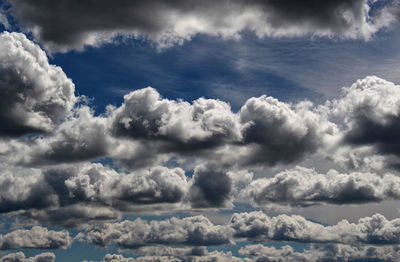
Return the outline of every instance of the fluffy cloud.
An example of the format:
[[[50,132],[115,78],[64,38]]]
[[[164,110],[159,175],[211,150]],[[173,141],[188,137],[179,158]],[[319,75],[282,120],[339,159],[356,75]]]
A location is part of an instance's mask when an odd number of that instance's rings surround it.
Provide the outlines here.
[[[344,116],[344,120],[346,127],[344,131],[344,143],[353,146],[373,146],[372,154],[378,152],[379,154],[400,156],[400,146],[398,136],[398,132],[400,125],[400,87],[392,83],[377,77],[366,77],[365,79],[359,80],[350,87],[344,89],[344,95],[340,99],[332,101],[332,114],[339,116]]]
[[[14,253],[8,254],[0,258],[0,262],[54,262],[56,257],[54,253],[48,252],[42,253],[37,255],[33,257],[26,257],[24,253],[22,252],[16,252],[18,253]]]
[[[112,132],[119,137],[128,137],[138,139],[148,139],[161,141],[165,142],[160,151],[168,152],[191,151],[195,151],[195,149],[209,149],[228,142],[238,141],[240,138],[239,124],[237,116],[231,112],[230,106],[226,103],[218,100],[206,99],[201,98],[195,101],[191,104],[180,100],[176,101],[161,98],[160,94],[153,88],[146,88],[141,90],[133,91],[125,96],[123,105],[115,110],[112,114]]]
[[[278,163],[289,163],[300,159],[306,155],[314,152],[337,134],[338,130],[336,125],[327,119],[327,114],[314,107],[310,102],[301,102],[295,106],[281,102],[271,97],[264,96],[249,99],[238,113],[233,113],[229,105],[221,101],[201,98],[190,103],[165,99],[161,98],[159,93],[150,87],[132,92],[125,96],[123,105],[118,108],[110,108],[111,120],[111,133],[116,137],[143,143],[144,147],[151,147],[150,154],[131,154],[130,160],[122,146],[117,149],[121,152],[114,155],[117,160],[120,154],[124,156],[123,163],[132,166],[129,162],[152,163],[151,161],[143,161],[144,156],[155,160],[154,155],[169,154],[178,156],[211,159],[230,165],[246,166],[259,164],[274,165]],[[231,155],[234,150],[236,155]]]
[[[390,221],[380,214],[376,214],[371,217],[362,218],[356,223],[350,223],[346,220],[342,220],[338,224],[330,226],[324,226],[308,220],[300,216],[292,215],[293,216],[281,215],[274,217],[270,217],[261,212],[252,212],[250,213],[238,213],[233,215],[230,224],[231,228],[235,230],[235,236],[241,238],[264,241],[267,240],[290,241],[313,243],[335,243],[358,244],[356,243],[387,245],[400,244],[399,238],[400,232],[400,219],[395,219]]]
[[[179,0],[166,2],[158,0],[126,2],[120,0],[114,2],[111,7],[107,1],[83,2],[78,4],[65,1],[55,3],[50,0],[41,1],[34,4],[25,0],[8,0],[12,7],[12,13],[22,26],[28,29],[51,51],[66,51],[72,48],[81,49],[86,45],[97,46],[105,42],[109,42],[118,35],[123,35],[139,37],[145,36],[153,40],[161,47],[167,46],[187,40],[199,33],[234,38],[239,37],[240,32],[247,29],[253,31],[259,36],[299,36],[312,34],[322,36],[337,35],[348,38],[368,38],[381,28],[389,25],[394,19],[393,13],[383,9],[371,12],[368,3],[374,4],[365,0],[306,1],[300,4],[289,1],[245,1],[241,0],[227,1],[185,1]]]
[[[146,209],[158,204],[167,207],[181,202],[186,195],[189,187],[187,179],[183,170],[179,168],[156,167],[129,173],[119,173],[112,169],[101,164],[92,164],[86,163],[81,165],[52,167],[47,169],[25,168],[20,168],[4,165],[0,177],[0,196],[1,212],[23,211],[25,216],[41,221],[67,225],[99,219],[103,220],[120,218],[120,213],[116,210],[131,210],[135,207]]]
[[[218,170],[218,166],[199,166],[195,168],[191,187],[190,188],[190,196],[189,196],[191,205],[196,208],[213,207],[223,207],[231,205],[230,201],[232,196],[232,183],[231,179],[225,171]]]
[[[41,133],[51,131],[69,112],[73,107],[77,99],[74,95],[74,85],[70,79],[66,77],[61,68],[49,64],[46,54],[40,47],[29,40],[23,34],[3,32],[0,36],[0,89],[2,94],[2,98],[0,104],[0,136],[19,136],[30,133]]]
[[[330,170],[327,174],[319,174],[315,170],[301,167],[296,168],[281,172],[270,178],[263,178],[254,180],[242,193],[251,198],[257,205],[267,205],[270,203],[274,203],[294,205],[308,205],[320,203],[346,204],[357,203],[364,203],[389,199],[400,199],[400,178],[394,175],[388,174],[382,176],[372,173],[365,173],[355,172],[348,174],[341,174],[334,170]]]
[[[30,229],[19,229],[3,235],[0,235],[0,249],[32,248],[37,249],[57,249],[61,248],[66,249],[71,245],[72,241],[68,232],[64,230],[62,231],[57,231],[49,230],[45,228],[39,226],[35,226]]]
[[[155,220],[148,222],[139,218],[133,221],[125,221],[118,223],[106,223],[93,226],[86,230],[85,237],[91,243],[102,246],[107,246],[114,242],[121,248],[137,248],[144,246],[159,244],[175,244],[198,245],[216,245],[230,243],[232,231],[224,226],[213,225],[208,219],[203,216],[195,216],[180,219],[173,217],[167,220]]]
[[[338,127],[326,119],[326,115],[313,108],[311,102],[302,102],[293,107],[292,105],[281,102],[274,98],[265,96],[256,98],[251,98],[244,104],[239,113],[240,118],[243,128],[244,143],[253,147],[248,156],[244,156],[244,160],[240,160],[247,164],[251,164],[266,163],[273,166],[277,163],[289,163],[299,159],[305,155],[315,152],[330,136],[335,136]]]
[[[306,262],[331,261],[333,262],[340,261],[365,261],[388,262],[397,261],[400,254],[400,250],[398,246],[353,246],[336,244],[320,245],[311,245],[311,247],[301,252],[297,252],[290,246],[284,246],[278,249],[274,247],[269,247],[258,244],[256,245],[247,245],[239,250],[239,254],[245,256],[253,256],[255,262],[297,262],[301,261]]]

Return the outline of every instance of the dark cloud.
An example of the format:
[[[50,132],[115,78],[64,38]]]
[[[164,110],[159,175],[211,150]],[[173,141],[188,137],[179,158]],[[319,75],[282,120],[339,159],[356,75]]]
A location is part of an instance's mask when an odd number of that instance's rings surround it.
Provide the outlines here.
[[[296,205],[311,205],[321,203],[346,204],[376,202],[391,199],[400,199],[400,178],[394,175],[388,174],[382,176],[372,173],[360,173],[356,172],[348,174],[342,174],[331,169],[327,174],[320,174],[312,169],[298,167],[294,169],[284,171],[270,178],[263,178],[254,180],[242,193],[249,197],[259,205],[267,205],[273,203]]]
[[[232,183],[231,179],[226,172],[219,170],[217,166],[199,166],[195,168],[193,178],[192,184],[189,191],[190,193],[190,202],[192,207],[196,208],[219,207],[223,207],[231,205],[230,201],[232,196]]]
[[[372,76],[358,81],[350,87],[344,89],[344,95],[339,99],[332,101],[332,113],[335,115],[344,116],[344,120],[346,127],[342,144],[348,145],[353,148],[356,147],[368,146],[372,147],[371,154],[375,154],[400,156],[400,148],[398,132],[400,125],[400,87],[391,82]]]
[[[195,216],[180,219],[174,217],[167,220],[155,220],[147,222],[141,219],[137,219],[133,221],[125,221],[118,223],[106,223],[92,226],[86,230],[85,237],[89,242],[100,246],[107,246],[114,242],[121,248],[138,248],[144,246],[159,244],[168,244],[202,245],[217,245],[230,243],[232,231],[224,226],[213,225],[208,219],[203,216]]]
[[[37,255],[33,257],[26,257],[24,253],[22,252],[18,252],[16,253],[11,253],[4,256],[0,258],[0,262],[54,262],[56,257],[54,253],[48,252],[42,253]]]
[[[317,112],[313,111],[311,103],[306,102],[298,104],[294,109],[290,104],[281,102],[274,98],[265,96],[255,98],[251,98],[244,104],[239,113],[240,119],[243,126],[243,137],[244,143],[253,146],[249,156],[245,157],[243,161],[246,165],[251,164],[266,163],[270,165],[274,165],[278,163],[289,163],[302,158],[305,154],[309,154],[314,152],[321,146],[324,135],[329,134],[334,127],[330,122]]]
[[[66,77],[61,68],[49,64],[45,52],[40,49],[40,47],[29,40],[23,34],[3,32],[0,36],[0,73],[0,89],[2,94],[2,98],[0,104],[0,136],[9,136],[13,137],[33,133],[41,133],[51,131],[69,112],[73,107],[77,99],[74,95],[74,85],[70,79]]]
[[[381,11],[378,15],[373,12],[368,12],[369,8],[366,0],[333,0],[323,1],[309,0],[299,3],[287,0],[249,1],[236,0],[232,1],[190,1],[176,0],[167,2],[158,0],[144,1],[129,1],[117,0],[111,5],[106,1],[82,1],[76,4],[65,0],[56,2],[49,0],[35,1],[35,5],[28,0],[9,0],[12,6],[12,13],[22,26],[32,31],[35,36],[51,51],[65,51],[71,49],[81,49],[86,45],[97,46],[105,42],[110,42],[117,34],[149,37],[161,47],[169,46],[176,43],[181,43],[199,33],[229,37],[236,37],[241,31],[248,29],[260,36],[298,36],[311,34],[325,36],[336,35],[349,38],[368,38],[381,28],[387,26],[394,18],[391,12],[384,12],[386,17],[382,18]]]
[[[129,211],[139,207],[144,210],[168,208],[178,208],[187,193],[189,186],[187,179],[183,170],[179,168],[156,167],[129,173],[118,172],[101,164],[94,164],[86,163],[73,166],[60,166],[43,169],[31,168],[18,168],[4,165],[4,171],[0,173],[0,200],[0,212],[5,213],[16,211],[28,218],[52,224],[67,226],[74,226],[96,220],[114,220],[120,218],[120,211]]]
[[[57,249],[61,248],[65,249],[71,246],[72,240],[70,237],[69,232],[65,230],[61,231],[57,231],[49,230],[45,228],[39,226],[35,226],[30,229],[19,229],[3,235],[0,235],[0,249],[32,248],[35,249]]]

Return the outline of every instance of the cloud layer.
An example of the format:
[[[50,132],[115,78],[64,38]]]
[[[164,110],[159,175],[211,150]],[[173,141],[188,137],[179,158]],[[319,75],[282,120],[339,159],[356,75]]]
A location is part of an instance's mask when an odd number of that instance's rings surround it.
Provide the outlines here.
[[[182,42],[189,39],[198,34],[205,34],[233,38],[237,38],[242,31],[247,30],[253,31],[259,36],[271,36],[275,37],[308,35],[329,36],[335,35],[348,38],[363,38],[367,39],[381,28],[389,25],[394,19],[394,13],[384,8],[374,8],[373,3],[365,0],[354,0],[306,1],[301,3],[295,3],[291,1],[244,1],[240,0],[228,1],[186,1],[178,0],[165,2],[157,0],[145,1],[114,1],[112,6],[106,1],[72,3],[65,1],[55,3],[50,0],[43,1],[33,4],[29,1],[21,0],[8,0],[12,6],[11,13],[23,27],[33,32],[36,38],[43,43],[48,50],[55,51],[66,51],[70,49],[81,49],[86,45],[97,46],[106,42],[111,42],[114,37],[121,35],[138,37],[145,36],[156,42],[160,48]],[[382,4],[379,0],[378,6]]]

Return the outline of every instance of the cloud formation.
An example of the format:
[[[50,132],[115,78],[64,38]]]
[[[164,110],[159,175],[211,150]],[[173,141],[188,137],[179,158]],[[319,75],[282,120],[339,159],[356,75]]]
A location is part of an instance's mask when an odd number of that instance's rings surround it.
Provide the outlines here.
[[[128,2],[120,0],[114,1],[112,6],[106,1],[72,3],[68,1],[54,2],[50,0],[44,0],[34,4],[25,0],[7,0],[12,5],[11,13],[23,27],[33,32],[36,38],[45,45],[46,49],[52,51],[66,51],[70,49],[83,49],[84,45],[97,46],[107,42],[111,42],[113,38],[119,35],[149,38],[157,43],[159,47],[165,47],[188,40],[198,34],[205,34],[230,38],[238,38],[242,31],[249,30],[260,36],[270,36],[274,37],[311,35],[324,36],[336,35],[347,38],[363,38],[367,39],[378,30],[391,24],[395,18],[394,14],[385,8],[371,11],[369,4],[375,3],[364,0],[346,1],[342,0],[318,1],[309,0],[300,4],[289,1],[245,1],[241,0],[227,1],[190,1],[176,0],[167,2],[158,0]]]
[[[391,199],[400,199],[400,177],[390,174],[386,174],[381,176],[373,173],[361,172],[355,172],[348,174],[342,174],[334,170],[330,170],[327,174],[319,174],[315,170],[301,167],[295,168],[281,172],[270,178],[263,178],[254,180],[250,184],[242,193],[253,200],[256,204],[261,206],[273,203],[295,205],[311,205],[321,203],[344,204],[376,202]]]
[[[61,231],[57,231],[49,230],[47,228],[36,226],[29,229],[19,229],[3,235],[0,235],[0,249],[32,248],[35,249],[58,249],[60,248],[65,249],[71,246],[72,240],[70,237],[69,232],[65,230]]]
[[[173,217],[167,220],[155,220],[148,222],[139,218],[133,221],[126,220],[119,223],[104,223],[99,225],[95,225],[87,229],[85,233],[85,237],[90,243],[101,246],[107,246],[114,242],[121,248],[138,248],[144,246],[160,244],[165,244],[169,245],[174,244],[195,245],[193,246],[204,245],[218,245],[230,243],[232,231],[223,226],[214,225],[210,220],[203,216],[193,216],[195,217],[177,218]]]
[[[37,255],[33,257],[26,257],[24,253],[22,252],[17,252],[15,253],[11,253],[4,256],[0,258],[0,262],[54,262],[56,257],[54,253],[48,252],[42,253]]]
[[[342,220],[335,225],[326,226],[307,220],[303,217],[295,215],[290,216],[286,215],[281,215],[274,217],[270,217],[259,211],[247,213],[237,213],[232,216],[230,226],[235,231],[234,235],[239,238],[257,241],[277,240],[278,241],[292,241],[310,243],[334,243],[355,244],[359,243],[377,245],[387,245],[400,244],[399,236],[400,232],[400,219],[388,220],[380,214],[376,214],[370,217],[361,218],[357,223],[350,223],[346,220]]]
[[[31,133],[37,133],[50,132],[70,111],[73,107],[77,99],[74,94],[74,85],[72,82],[59,67],[49,64],[46,54],[39,46],[28,40],[24,34],[4,32],[0,34],[0,89],[2,94],[2,98],[0,104],[0,136],[7,136],[12,137],[19,136]]]
[[[156,167],[129,173],[118,172],[101,164],[87,163],[79,165],[52,167],[47,169],[25,168],[20,168],[4,165],[0,177],[0,202],[0,212],[5,213],[16,211],[26,216],[40,221],[67,225],[99,219],[101,220],[116,219],[120,217],[120,211],[126,211],[135,208],[150,208],[157,204],[166,206],[180,203],[186,195],[189,187],[188,181],[183,170],[179,168]]]

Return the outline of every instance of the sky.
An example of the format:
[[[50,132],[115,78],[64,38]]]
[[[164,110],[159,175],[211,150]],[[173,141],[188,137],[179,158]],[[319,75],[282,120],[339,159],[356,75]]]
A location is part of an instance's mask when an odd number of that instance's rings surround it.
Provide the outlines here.
[[[0,0],[0,262],[285,262],[400,261],[400,2],[393,0],[264,0],[202,0],[139,1],[75,0]]]

